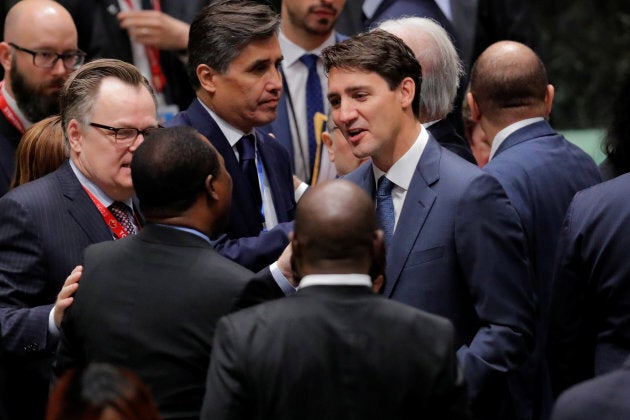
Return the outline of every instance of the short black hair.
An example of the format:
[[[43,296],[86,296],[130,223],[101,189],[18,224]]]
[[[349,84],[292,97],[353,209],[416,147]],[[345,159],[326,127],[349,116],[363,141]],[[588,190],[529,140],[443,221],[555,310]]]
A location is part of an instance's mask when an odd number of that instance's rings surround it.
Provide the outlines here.
[[[156,129],[147,134],[143,142],[134,153],[131,164],[132,179],[136,194],[139,200],[141,210],[147,219],[154,217],[170,217],[178,215],[191,207],[199,193],[205,189],[205,181],[209,174],[216,178],[219,174],[220,164],[217,150],[193,128],[185,126]]]

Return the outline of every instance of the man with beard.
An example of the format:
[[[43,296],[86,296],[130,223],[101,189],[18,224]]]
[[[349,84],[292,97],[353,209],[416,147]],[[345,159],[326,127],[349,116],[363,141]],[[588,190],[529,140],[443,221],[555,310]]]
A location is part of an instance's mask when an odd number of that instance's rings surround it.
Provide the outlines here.
[[[70,14],[56,2],[48,0],[25,0],[19,2],[9,10],[5,22],[4,41],[0,43],[0,61],[5,71],[5,76],[0,91],[0,197],[7,192],[14,172],[15,160],[15,150],[23,132],[34,123],[46,117],[59,113],[58,99],[59,91],[70,73],[83,62],[84,53],[77,49],[77,32]]]
[[[283,0],[281,8],[281,31],[279,37],[280,45],[284,58],[281,69],[283,73],[283,94],[280,101],[277,118],[263,129],[273,134],[289,151],[292,158],[293,170],[297,177],[313,184],[319,180],[334,178],[336,174],[334,167],[329,161],[320,144],[318,154],[318,141],[316,133],[322,129],[321,125],[314,121],[314,114],[318,112],[326,116],[326,103],[327,81],[320,57],[321,50],[346,38],[334,31],[334,25],[345,4],[345,0]]]

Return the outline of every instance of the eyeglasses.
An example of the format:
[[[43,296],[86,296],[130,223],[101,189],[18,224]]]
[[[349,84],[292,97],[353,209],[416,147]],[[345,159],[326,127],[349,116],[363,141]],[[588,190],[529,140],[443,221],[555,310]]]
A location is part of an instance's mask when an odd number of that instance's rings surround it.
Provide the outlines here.
[[[60,54],[50,51],[39,51],[27,49],[19,46],[9,41],[9,45],[17,50],[33,55],[33,65],[42,68],[53,68],[59,59],[61,59],[64,66],[67,70],[73,70],[83,64],[86,55],[87,54],[80,50]]]
[[[163,127],[159,125],[156,127],[148,127],[142,130],[136,128],[128,127],[121,128],[113,127],[108,126],[92,122],[87,123],[91,126],[113,132],[114,138],[116,145],[120,146],[124,146],[128,147],[132,145],[141,133],[143,137],[154,131],[163,128]]]

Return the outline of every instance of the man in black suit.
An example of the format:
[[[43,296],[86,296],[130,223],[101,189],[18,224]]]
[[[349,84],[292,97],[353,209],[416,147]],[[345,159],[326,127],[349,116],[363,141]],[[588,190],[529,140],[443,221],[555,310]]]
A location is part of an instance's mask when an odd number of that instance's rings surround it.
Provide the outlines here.
[[[197,95],[188,108],[173,118],[167,125],[187,125],[195,128],[210,140],[223,157],[234,184],[230,221],[225,234],[214,243],[221,254],[252,270],[256,271],[274,262],[288,244],[288,234],[295,209],[294,184],[289,154],[279,141],[261,132],[257,128],[276,119],[282,83],[279,67],[283,57],[278,39],[279,16],[267,6],[245,1],[238,2],[222,0],[213,2],[199,13],[191,25],[189,40],[188,73]]]
[[[155,101],[150,86],[134,66],[117,60],[97,60],[83,66],[72,74],[61,94],[61,115],[70,157],[58,170],[42,178],[12,190],[0,199],[0,309],[1,343],[10,383],[8,400],[15,411],[13,418],[42,418],[48,391],[51,360],[58,341],[58,328],[64,308],[72,301],[67,297],[75,290],[77,276],[71,277],[63,289],[64,281],[75,266],[81,262],[83,251],[87,245],[133,234],[138,228],[138,219],[132,208],[133,187],[130,172],[131,157],[147,132],[158,125]]]
[[[55,2],[48,0],[23,0],[11,8],[6,17],[3,42],[0,42],[0,62],[5,71],[5,77],[0,83],[0,197],[8,191],[15,169],[15,151],[22,135],[32,124],[52,115],[59,113],[58,98],[63,84],[73,70],[83,62],[84,54],[77,49],[77,32],[69,12]]]
[[[248,309],[222,318],[218,324],[202,412],[202,419],[403,419],[409,418],[448,419],[467,418],[466,392],[455,356],[453,327],[448,320],[384,298],[372,291],[381,287],[384,252],[383,233],[375,227],[374,205],[369,196],[347,181],[335,180],[311,188],[299,202],[291,241],[293,270],[300,285],[296,295]]]
[[[232,181],[217,150],[195,130],[188,126],[153,131],[134,155],[131,166],[133,181],[142,212],[148,222],[139,233],[122,241],[96,244],[86,249],[83,276],[73,304],[64,316],[55,372],[60,375],[66,370],[93,361],[106,362],[131,368],[149,387],[164,418],[198,418],[203,394],[216,321],[231,309],[244,291],[254,273],[219,255],[212,247],[210,238],[216,237],[226,226],[231,201]],[[278,288],[271,279],[269,286]]]
[[[458,133],[447,117],[453,110],[463,69],[462,63],[448,33],[438,24],[431,19],[420,17],[407,17],[388,20],[380,24],[379,28],[398,36],[411,48],[422,69],[422,80],[420,96],[420,107],[419,120],[427,130],[438,142],[442,146],[473,164],[477,164],[469,145]]]

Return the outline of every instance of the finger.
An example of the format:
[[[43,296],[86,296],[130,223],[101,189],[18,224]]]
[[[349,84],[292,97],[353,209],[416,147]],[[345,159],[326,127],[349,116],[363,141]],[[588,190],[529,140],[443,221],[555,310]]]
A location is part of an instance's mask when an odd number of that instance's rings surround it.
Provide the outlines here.
[[[74,294],[78,288],[79,284],[78,283],[74,283],[65,286],[62,288],[58,295],[58,300],[64,299]]]
[[[55,306],[55,311],[63,313],[64,310],[71,306],[72,303],[74,299],[73,297],[69,297],[62,299],[58,300]]]

